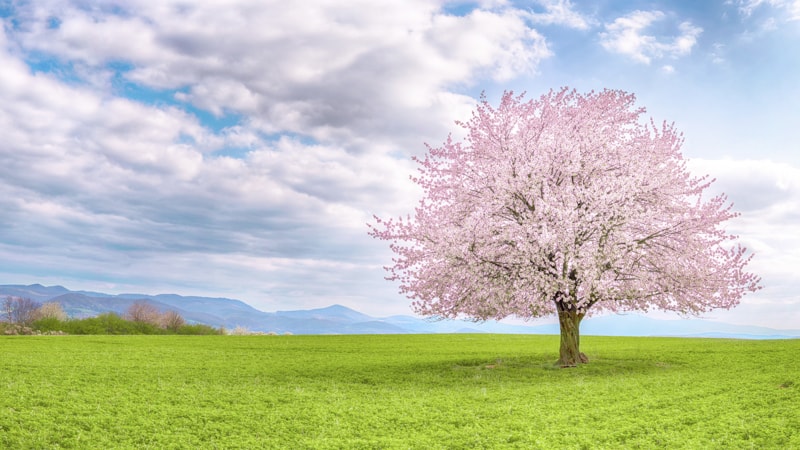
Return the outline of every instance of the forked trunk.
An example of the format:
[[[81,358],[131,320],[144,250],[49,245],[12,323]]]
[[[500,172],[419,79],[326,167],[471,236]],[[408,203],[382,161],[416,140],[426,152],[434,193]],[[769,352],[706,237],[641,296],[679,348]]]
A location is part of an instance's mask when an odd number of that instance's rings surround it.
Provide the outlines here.
[[[580,324],[585,314],[577,312],[575,308],[570,305],[557,301],[556,304],[558,312],[560,331],[560,356],[557,365],[563,368],[568,367],[575,367],[580,364],[589,362],[587,356],[580,352]]]

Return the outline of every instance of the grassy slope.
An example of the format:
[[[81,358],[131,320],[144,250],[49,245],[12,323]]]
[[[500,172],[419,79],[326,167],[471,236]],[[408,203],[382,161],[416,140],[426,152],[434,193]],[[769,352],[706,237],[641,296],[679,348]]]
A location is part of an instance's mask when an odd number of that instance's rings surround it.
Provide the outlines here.
[[[0,448],[588,448],[800,448],[800,341],[748,341],[653,338],[583,337],[582,346],[593,362],[577,369],[552,369],[558,337],[510,335],[367,336],[307,336],[271,337],[205,336],[53,336],[0,338]]]

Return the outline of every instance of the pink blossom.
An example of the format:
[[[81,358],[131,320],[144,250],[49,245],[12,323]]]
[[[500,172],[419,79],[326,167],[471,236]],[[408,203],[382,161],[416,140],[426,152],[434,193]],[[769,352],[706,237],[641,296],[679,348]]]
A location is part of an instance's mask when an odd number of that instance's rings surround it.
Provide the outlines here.
[[[612,89],[583,95],[565,88],[528,101],[507,91],[496,109],[483,98],[468,122],[458,124],[468,132],[463,142],[448,138],[441,147],[431,147],[419,162],[419,173],[412,178],[425,192],[414,212],[406,218],[384,219],[376,217],[369,234],[389,242],[395,254],[387,279],[399,282],[401,292],[413,300],[413,308],[422,315],[451,318],[459,316],[482,320],[509,317],[533,318],[553,314],[565,308],[582,316],[590,311],[624,311],[657,309],[689,314],[736,306],[744,294],[760,289],[760,278],[744,269],[752,257],[721,225],[736,215],[724,194],[711,198],[704,192],[714,180],[690,175],[680,150],[684,139],[672,124],[640,121],[645,109],[635,107],[635,95]]]

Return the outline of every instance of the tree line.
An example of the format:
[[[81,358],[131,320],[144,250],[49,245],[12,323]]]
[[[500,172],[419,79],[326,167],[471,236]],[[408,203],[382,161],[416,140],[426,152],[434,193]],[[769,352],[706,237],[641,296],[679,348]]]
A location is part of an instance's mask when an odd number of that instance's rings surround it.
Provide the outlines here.
[[[21,334],[175,334],[197,335],[224,334],[222,330],[203,324],[189,324],[176,310],[160,311],[153,305],[143,300],[134,302],[122,316],[111,311],[97,316],[79,319],[69,318],[59,302],[39,303],[29,298],[9,296],[4,299],[0,313],[0,333],[8,335]]]

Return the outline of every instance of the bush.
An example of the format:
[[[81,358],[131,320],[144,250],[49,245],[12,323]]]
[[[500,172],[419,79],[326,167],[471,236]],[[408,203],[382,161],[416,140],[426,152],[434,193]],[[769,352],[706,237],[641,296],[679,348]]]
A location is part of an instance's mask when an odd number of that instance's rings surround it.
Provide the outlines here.
[[[161,334],[161,330],[156,326],[152,324],[141,322],[135,322],[127,320],[114,313],[105,313],[97,316],[78,320],[70,320],[63,323],[63,330],[69,334],[90,335],[130,335],[153,334]]]
[[[249,329],[243,326],[236,326],[234,329],[229,331],[228,334],[233,335],[242,336],[251,335],[252,333]]]
[[[63,333],[77,335],[161,335],[168,334],[191,335],[216,335],[223,334],[222,330],[203,324],[185,324],[182,317],[176,313],[177,317],[173,317],[172,327],[163,328],[153,323],[131,321],[111,312],[92,317],[80,319],[59,320],[55,317],[46,317],[31,322],[30,327],[14,324],[0,322],[0,334],[56,334]]]
[[[31,335],[38,334],[38,332],[29,327],[24,325],[14,324],[9,324],[5,327],[4,334],[7,335]]]
[[[118,320],[123,320],[114,313],[106,313],[98,316],[83,319],[67,321],[63,323],[64,331],[70,334],[77,334],[81,335],[86,334],[123,334],[110,332],[117,328],[112,325]]]
[[[184,335],[217,335],[222,334],[222,331],[205,324],[194,324],[188,325],[189,324],[181,326],[177,331],[177,334]]]
[[[55,317],[44,317],[39,319],[35,320],[31,323],[31,328],[42,332],[65,331],[65,322]]]

